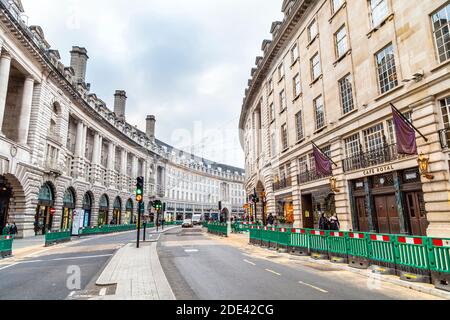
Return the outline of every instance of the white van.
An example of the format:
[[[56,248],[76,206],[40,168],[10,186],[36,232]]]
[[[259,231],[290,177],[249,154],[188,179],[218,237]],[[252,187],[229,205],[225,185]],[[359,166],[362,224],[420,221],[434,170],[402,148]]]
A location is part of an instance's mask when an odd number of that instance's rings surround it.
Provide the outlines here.
[[[192,218],[193,225],[197,225],[201,224],[201,220],[202,216],[201,214],[194,214]]]

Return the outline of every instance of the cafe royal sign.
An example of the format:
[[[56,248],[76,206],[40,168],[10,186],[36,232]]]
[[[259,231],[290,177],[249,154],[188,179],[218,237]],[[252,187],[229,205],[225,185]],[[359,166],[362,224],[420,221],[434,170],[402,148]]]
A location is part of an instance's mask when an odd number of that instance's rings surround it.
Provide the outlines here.
[[[370,176],[380,174],[394,171],[394,169],[393,165],[385,165],[387,166],[383,166],[366,170],[364,171],[364,175],[366,176]]]

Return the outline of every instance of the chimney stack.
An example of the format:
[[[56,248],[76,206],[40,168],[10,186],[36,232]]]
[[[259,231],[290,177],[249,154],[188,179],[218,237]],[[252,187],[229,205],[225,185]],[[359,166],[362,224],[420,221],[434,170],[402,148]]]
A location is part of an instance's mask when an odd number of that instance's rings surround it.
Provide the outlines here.
[[[156,120],[155,116],[152,115],[148,115],[146,119],[146,133],[149,138],[153,141],[155,140],[155,126]]]
[[[125,120],[125,111],[127,96],[126,97],[126,92],[122,90],[116,90],[114,97],[114,112],[119,119],[124,120]]]
[[[87,61],[89,58],[87,54],[87,50],[84,48],[76,46],[74,46],[73,45],[71,53],[70,51],[71,56],[71,60],[70,65],[74,70],[75,74],[74,81],[77,83],[85,83]]]

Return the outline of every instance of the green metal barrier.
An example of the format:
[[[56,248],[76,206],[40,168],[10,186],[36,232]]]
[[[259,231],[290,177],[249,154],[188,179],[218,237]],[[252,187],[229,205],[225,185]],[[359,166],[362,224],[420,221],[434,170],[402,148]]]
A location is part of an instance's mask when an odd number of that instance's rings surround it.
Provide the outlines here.
[[[221,236],[228,237],[228,227],[226,223],[212,223],[208,224],[208,231],[209,233]]]
[[[303,256],[308,256],[309,254],[309,241],[308,230],[304,229],[293,228],[290,233],[290,244],[289,251],[291,254]]]
[[[250,235],[250,243],[254,245],[261,246],[261,235],[262,227],[258,226],[251,226],[249,231]]]
[[[0,258],[3,258],[8,257],[12,255],[12,245],[14,240],[14,236],[9,235],[5,236],[1,236],[0,234]]]
[[[428,243],[430,264],[430,268],[432,275],[432,281],[436,288],[443,290],[450,291],[450,239],[442,238],[428,238]]]
[[[325,231],[313,230],[309,230],[310,247],[311,257],[315,259],[328,259],[329,255],[328,256],[328,251],[327,236]]]
[[[279,232],[277,228],[273,227],[269,227],[267,231],[267,234],[269,242],[269,249],[277,250],[278,248],[278,234]]]
[[[395,254],[397,270],[402,280],[417,282],[431,283],[431,274],[429,256],[428,247],[429,249],[429,239],[425,237],[396,236],[395,241]]]
[[[326,240],[328,248],[329,253],[329,257],[332,262],[339,263],[347,263],[348,259],[347,244],[348,234],[347,232],[331,231],[326,231]]]
[[[369,236],[367,233],[355,232],[349,232],[347,240],[347,255],[348,253],[349,266],[360,269],[365,269],[369,268],[370,264],[369,257],[369,244],[368,242]]]
[[[46,233],[45,238],[45,247],[50,246],[56,244],[65,242],[69,242],[71,239],[71,231],[69,230],[63,230],[59,231],[53,231],[55,232],[50,231]]]
[[[268,248],[269,248],[270,242],[270,228],[268,227],[263,227],[260,229],[261,243],[261,247]]]
[[[289,230],[286,228],[278,228],[277,250],[283,252],[288,252],[291,245],[291,233],[290,235],[291,230]]]
[[[396,275],[396,265],[395,250],[394,246],[395,242],[395,236],[391,235],[383,234],[369,234],[369,259],[374,271],[375,272],[383,274],[389,274]]]

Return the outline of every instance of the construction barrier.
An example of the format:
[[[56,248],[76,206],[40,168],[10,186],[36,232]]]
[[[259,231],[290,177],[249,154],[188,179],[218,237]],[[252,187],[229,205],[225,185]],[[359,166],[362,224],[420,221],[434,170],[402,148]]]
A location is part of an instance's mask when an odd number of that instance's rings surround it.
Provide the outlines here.
[[[386,234],[369,234],[369,238],[368,242],[369,246],[369,258],[374,272],[382,274],[387,274],[396,275],[396,266],[395,247],[394,249],[395,241],[395,236]]]
[[[327,235],[326,240],[328,248],[329,257],[332,262],[341,263],[348,263],[348,257],[347,244],[348,234],[347,232],[333,231],[327,231],[326,234]]]
[[[95,235],[104,234],[109,234],[113,233],[126,232],[130,231],[137,230],[137,225],[135,224],[130,224],[128,225],[112,225],[96,226],[90,227],[82,228],[81,227],[79,236]],[[155,227],[155,223],[147,223],[146,228],[153,228]],[[141,225],[141,229],[143,229],[143,222]]]
[[[368,234],[366,233],[349,232],[347,239],[347,251],[349,266],[360,269],[368,269],[370,265],[369,256],[368,238]]]
[[[289,253],[294,254],[292,255],[306,256],[310,254],[309,247],[310,247],[309,243],[309,239],[308,230],[304,229],[299,229],[293,228],[295,229],[291,229],[290,238]]]
[[[338,263],[348,263],[352,267],[362,269],[372,268],[375,273],[398,275],[403,281],[433,283],[436,288],[450,291],[450,239],[368,233],[360,232],[325,231],[296,228],[289,229],[253,226],[250,229],[250,243],[263,247],[282,250],[286,249],[290,254],[306,256],[310,255],[316,259],[329,259]]]
[[[429,238],[424,237],[400,236],[396,236],[395,241],[395,262],[397,270],[397,274],[402,278],[400,279],[415,282],[431,283],[431,272],[429,255],[428,251],[429,243]]]
[[[432,276],[432,281],[436,288],[448,291],[450,291],[450,239],[438,238],[428,238],[428,247],[430,262],[430,268]]]
[[[281,252],[288,252],[291,245],[290,244],[291,239],[290,230],[289,230],[286,228],[279,228],[278,231],[277,250]]]
[[[45,245],[46,247],[57,244],[65,242],[69,242],[71,239],[71,230],[63,230],[59,231],[50,231],[45,234]]]
[[[12,245],[14,240],[14,236],[11,235],[3,236],[0,235],[0,258],[4,258],[8,257],[12,255]]]
[[[250,231],[249,229],[250,237],[249,235],[250,241],[249,239],[250,244],[261,246],[261,235],[262,227],[258,226],[250,226]]]
[[[228,237],[228,227],[227,223],[209,223],[208,226],[208,233],[209,233],[221,236]]]
[[[329,256],[327,240],[327,235],[325,231],[315,230],[307,230],[309,231],[310,243],[310,251],[311,255],[313,258],[318,260],[323,259],[328,259]]]

